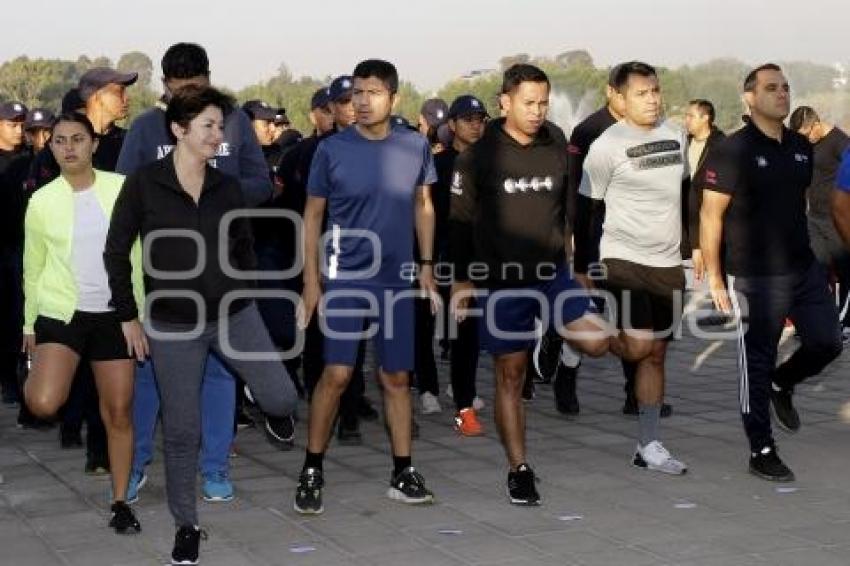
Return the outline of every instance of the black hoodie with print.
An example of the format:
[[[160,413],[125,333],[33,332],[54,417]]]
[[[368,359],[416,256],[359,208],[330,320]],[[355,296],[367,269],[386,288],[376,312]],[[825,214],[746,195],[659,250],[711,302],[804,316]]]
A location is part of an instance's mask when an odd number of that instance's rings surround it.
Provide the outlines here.
[[[472,280],[480,288],[509,288],[533,285],[552,272],[550,265],[561,267],[568,261],[564,237],[568,219],[567,184],[567,145],[562,132],[553,124],[546,122],[529,145],[520,144],[504,130],[504,118],[490,124],[480,140],[458,156],[451,185],[450,238],[449,252],[456,279],[460,281]]]

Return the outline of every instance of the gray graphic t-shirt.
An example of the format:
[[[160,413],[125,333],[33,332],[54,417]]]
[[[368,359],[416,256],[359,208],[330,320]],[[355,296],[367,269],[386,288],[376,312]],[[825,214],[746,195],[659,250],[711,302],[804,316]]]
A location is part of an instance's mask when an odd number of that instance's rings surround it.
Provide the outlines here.
[[[606,211],[600,248],[600,259],[615,258],[654,267],[671,267],[680,265],[681,215],[682,182],[688,175],[685,134],[680,129],[665,122],[650,130],[641,129],[622,121],[608,128],[590,147],[583,166],[583,174],[579,191],[582,195],[605,202]]]

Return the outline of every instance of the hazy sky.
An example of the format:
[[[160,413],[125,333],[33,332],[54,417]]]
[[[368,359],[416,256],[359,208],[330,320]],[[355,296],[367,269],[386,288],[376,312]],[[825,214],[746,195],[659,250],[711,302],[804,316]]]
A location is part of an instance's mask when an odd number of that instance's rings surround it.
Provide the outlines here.
[[[367,0],[351,1],[329,0],[294,1],[250,0],[76,0],[71,3],[42,0],[30,0],[16,5],[21,17],[16,29],[7,9],[0,38],[0,62],[19,56],[70,58],[107,55],[114,61],[125,51],[140,50],[151,56],[157,69],[164,48],[177,41],[195,41],[208,48],[214,82],[238,88],[273,75],[282,61],[297,75],[308,74],[319,77],[349,72],[360,58],[379,57],[394,61],[403,77],[429,90],[471,69],[496,67],[499,56],[520,52],[550,56],[569,49],[587,48],[599,66],[626,59],[643,59],[656,65],[677,66],[723,56],[734,56],[750,62],[770,60],[807,60],[824,63],[849,62],[847,24],[850,19],[850,0],[604,0],[581,2],[570,0]],[[27,29],[30,18],[39,22],[35,28]],[[45,20],[56,13],[55,22]]]

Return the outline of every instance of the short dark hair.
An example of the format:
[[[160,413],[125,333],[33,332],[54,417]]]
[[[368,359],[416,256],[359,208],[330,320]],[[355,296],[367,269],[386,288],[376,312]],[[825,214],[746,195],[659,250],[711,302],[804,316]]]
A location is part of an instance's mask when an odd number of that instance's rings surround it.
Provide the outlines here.
[[[358,78],[365,79],[373,77],[382,81],[391,94],[398,93],[399,83],[398,73],[395,66],[390,62],[378,59],[368,59],[358,63],[351,76]]]
[[[505,70],[503,76],[502,88],[501,90],[502,94],[509,94],[519,87],[521,83],[526,82],[545,83],[550,87],[550,82],[546,73],[538,67],[530,64],[522,63],[516,63]]]
[[[713,126],[716,118],[716,113],[715,108],[712,102],[708,100],[704,99],[694,99],[689,102],[689,105],[697,107],[701,113],[708,116],[709,120],[709,125]]]
[[[166,79],[187,79],[200,76],[209,76],[209,62],[206,51],[200,45],[193,43],[177,43],[168,48],[163,57],[161,63],[163,75]]]
[[[98,139],[98,137],[93,126],[93,125],[86,115],[75,111],[69,111],[67,112],[62,112],[55,120],[51,128],[50,129],[51,137],[53,136],[55,129],[61,122],[72,122],[81,124],[93,140]]]
[[[810,126],[821,120],[820,119],[816,111],[810,106],[800,106],[793,111],[789,119],[789,128],[794,131],[798,131],[804,127]]]
[[[744,92],[753,92],[755,89],[759,72],[767,70],[782,72],[781,67],[773,63],[767,63],[757,67],[749,72],[744,81],[743,88]]]
[[[612,71],[613,76],[609,77],[609,82],[612,87],[620,93],[623,89],[627,85],[631,75],[636,75],[644,77],[657,77],[657,72],[655,68],[649,64],[638,61],[629,61],[616,66]]]
[[[184,128],[188,128],[189,123],[208,107],[213,106],[218,108],[225,114],[229,113],[234,106],[234,102],[231,97],[212,87],[189,85],[176,91],[169,101],[165,114],[166,124],[169,136],[176,142],[175,136],[171,130],[171,124],[176,123]]]

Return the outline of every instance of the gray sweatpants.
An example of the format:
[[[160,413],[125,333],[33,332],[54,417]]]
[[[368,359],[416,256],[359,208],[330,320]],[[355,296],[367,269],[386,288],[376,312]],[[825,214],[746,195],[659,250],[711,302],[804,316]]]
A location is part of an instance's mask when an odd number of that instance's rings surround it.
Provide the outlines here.
[[[292,414],[296,410],[297,394],[291,379],[281,361],[252,361],[229,355],[222,347],[219,332],[226,332],[232,348],[238,352],[277,352],[255,304],[252,304],[228,318],[225,331],[221,321],[207,323],[199,337],[188,340],[176,340],[149,336],[150,350],[160,394],[165,456],[166,486],[168,505],[177,526],[198,525],[197,513],[196,476],[201,433],[200,394],[205,362],[210,351],[214,352],[250,387],[255,399],[264,413],[272,417],[281,417]],[[160,332],[184,332],[190,327],[154,321],[153,328]]]

